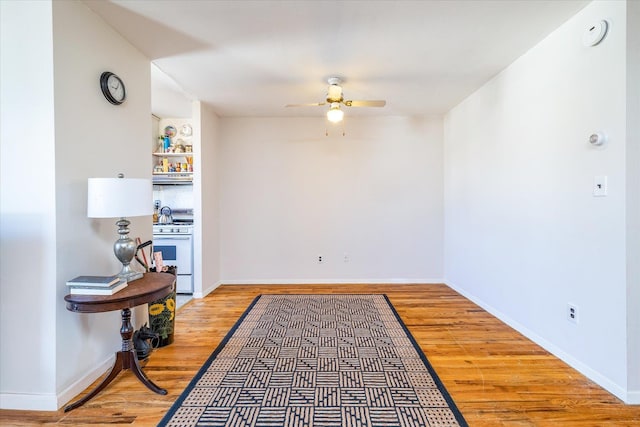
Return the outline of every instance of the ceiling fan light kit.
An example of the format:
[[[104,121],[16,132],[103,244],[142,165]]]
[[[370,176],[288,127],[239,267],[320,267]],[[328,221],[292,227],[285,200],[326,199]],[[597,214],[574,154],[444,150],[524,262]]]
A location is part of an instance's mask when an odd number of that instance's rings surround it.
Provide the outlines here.
[[[335,123],[342,121],[344,116],[344,112],[340,109],[340,104],[337,102],[333,102],[330,108],[327,112],[327,118],[330,122]]]
[[[322,106],[327,104],[331,105],[326,114],[328,120],[333,123],[337,123],[343,120],[344,116],[344,111],[340,108],[340,104],[350,107],[383,107],[386,105],[386,101],[382,100],[375,100],[371,101],[361,100],[344,100],[344,98],[341,84],[342,82],[341,78],[337,77],[330,77],[328,80],[329,86],[328,88],[325,102],[308,104],[289,104],[285,107],[316,106]]]

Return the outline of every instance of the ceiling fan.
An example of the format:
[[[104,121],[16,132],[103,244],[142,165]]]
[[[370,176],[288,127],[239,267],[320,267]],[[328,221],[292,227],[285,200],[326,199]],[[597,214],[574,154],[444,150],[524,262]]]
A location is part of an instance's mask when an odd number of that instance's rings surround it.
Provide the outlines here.
[[[341,84],[342,80],[338,77],[330,77],[328,80],[329,85],[325,102],[304,104],[289,104],[285,107],[318,106],[329,105],[330,107],[327,113],[327,119],[332,122],[336,123],[341,121],[343,119],[344,113],[340,108],[341,104],[350,107],[382,107],[386,105],[386,100],[345,100],[344,98]]]

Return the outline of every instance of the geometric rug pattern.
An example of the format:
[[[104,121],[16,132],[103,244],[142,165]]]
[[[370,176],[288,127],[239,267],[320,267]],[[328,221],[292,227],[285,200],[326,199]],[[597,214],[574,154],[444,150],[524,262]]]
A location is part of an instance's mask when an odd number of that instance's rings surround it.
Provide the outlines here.
[[[216,427],[431,427],[468,426],[431,366],[385,295],[262,295],[257,297],[160,422],[160,426],[183,427],[201,426]]]

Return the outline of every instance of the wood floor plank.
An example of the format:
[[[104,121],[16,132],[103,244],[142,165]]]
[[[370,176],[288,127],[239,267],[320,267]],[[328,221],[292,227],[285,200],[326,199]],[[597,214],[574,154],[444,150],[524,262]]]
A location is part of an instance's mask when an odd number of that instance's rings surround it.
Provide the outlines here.
[[[383,293],[387,295],[443,382],[471,427],[513,427],[599,427],[603,426],[622,427],[640,426],[640,406],[625,405],[619,400],[549,353],[445,285],[409,285],[401,284],[379,285],[239,285],[221,286],[204,299],[193,300],[179,310],[176,317],[175,343],[154,351],[144,371],[154,382],[170,392],[165,397],[151,392],[129,372],[124,372],[106,389],[85,405],[70,412],[0,411],[0,426],[66,425],[107,426],[155,426],[256,296],[260,294],[359,293]]]

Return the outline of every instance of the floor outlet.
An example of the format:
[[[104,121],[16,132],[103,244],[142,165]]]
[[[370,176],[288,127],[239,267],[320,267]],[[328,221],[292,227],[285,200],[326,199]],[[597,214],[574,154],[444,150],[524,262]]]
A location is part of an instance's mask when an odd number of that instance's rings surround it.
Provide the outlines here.
[[[569,303],[568,305],[567,303],[567,320],[575,324],[578,324],[579,317],[578,316],[578,307],[574,305]]]

